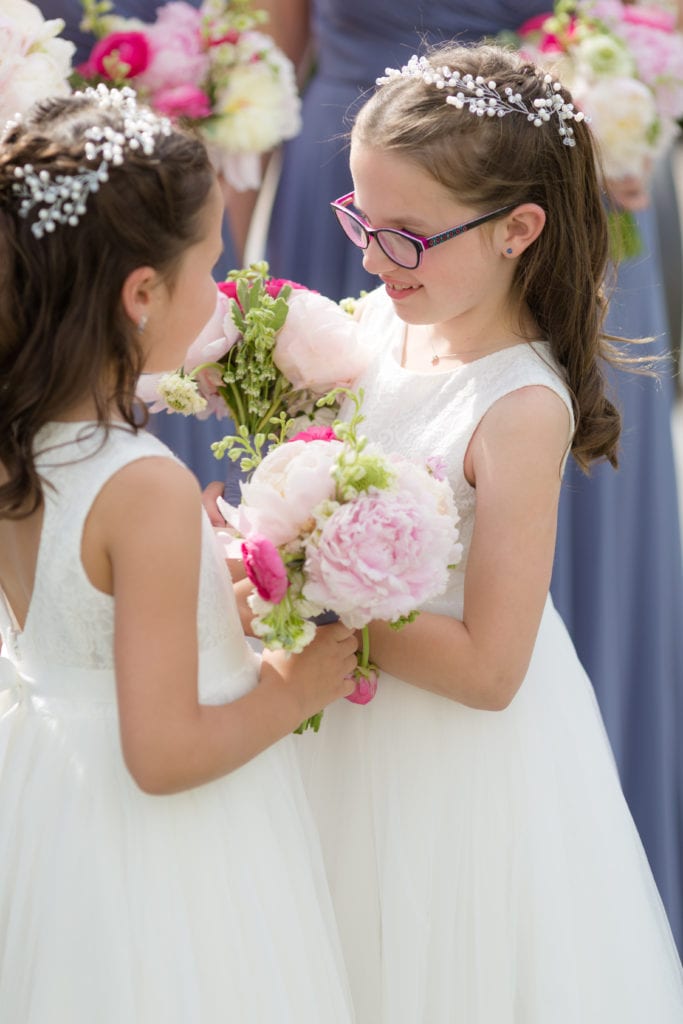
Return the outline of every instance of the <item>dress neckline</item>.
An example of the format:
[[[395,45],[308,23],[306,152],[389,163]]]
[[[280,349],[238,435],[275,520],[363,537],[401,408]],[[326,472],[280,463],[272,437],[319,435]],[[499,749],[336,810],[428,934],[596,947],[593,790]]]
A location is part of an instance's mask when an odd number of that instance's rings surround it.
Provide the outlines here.
[[[403,363],[407,338],[408,325],[400,322],[401,331],[391,348],[391,358],[397,369],[402,373],[419,377],[449,377],[466,369],[507,352],[513,351],[522,348],[529,348],[536,352],[536,346],[548,348],[548,342],[540,339],[526,340],[488,352],[466,362],[461,362],[451,368],[443,370],[432,369],[418,370],[406,367]]]

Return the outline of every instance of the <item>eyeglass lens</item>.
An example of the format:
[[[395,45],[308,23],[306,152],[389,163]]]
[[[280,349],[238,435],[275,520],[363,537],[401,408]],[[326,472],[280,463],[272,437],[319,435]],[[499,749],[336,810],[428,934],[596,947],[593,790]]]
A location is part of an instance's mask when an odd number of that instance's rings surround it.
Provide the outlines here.
[[[406,268],[415,268],[418,264],[418,254],[416,246],[407,238],[400,234],[389,229],[378,231],[375,235],[376,240],[385,254],[397,264]],[[335,212],[342,228],[349,239],[356,245],[365,249],[369,243],[369,236],[362,224],[355,216],[348,211],[336,208]]]

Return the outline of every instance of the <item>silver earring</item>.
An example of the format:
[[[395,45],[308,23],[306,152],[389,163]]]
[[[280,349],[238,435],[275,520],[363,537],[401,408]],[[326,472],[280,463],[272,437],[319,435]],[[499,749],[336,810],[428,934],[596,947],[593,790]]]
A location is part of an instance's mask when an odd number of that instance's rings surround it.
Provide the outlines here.
[[[139,334],[142,334],[147,326],[148,318],[146,314],[143,314],[140,318],[137,324],[137,330]]]

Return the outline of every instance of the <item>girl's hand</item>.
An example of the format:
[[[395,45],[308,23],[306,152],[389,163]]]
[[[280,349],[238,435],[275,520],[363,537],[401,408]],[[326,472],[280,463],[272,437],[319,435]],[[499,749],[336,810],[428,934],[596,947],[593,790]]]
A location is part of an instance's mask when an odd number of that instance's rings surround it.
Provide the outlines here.
[[[221,527],[225,526],[225,521],[217,506],[217,498],[223,497],[224,483],[220,481],[213,481],[202,491],[202,503],[209,517],[212,526],[217,527]]]
[[[341,623],[337,622],[332,624],[318,627],[314,639],[300,654],[288,655],[281,651],[264,651],[262,662],[262,680],[266,682],[275,672],[279,677],[279,684],[285,686],[298,705],[298,720],[302,721],[316,714],[330,703],[346,696],[353,691],[355,684],[352,674],[357,664],[356,652],[358,645],[356,634]]]
[[[639,212],[649,207],[650,199],[646,177],[634,176],[629,176],[621,179],[607,179],[606,185],[611,201],[617,206],[629,212]]]

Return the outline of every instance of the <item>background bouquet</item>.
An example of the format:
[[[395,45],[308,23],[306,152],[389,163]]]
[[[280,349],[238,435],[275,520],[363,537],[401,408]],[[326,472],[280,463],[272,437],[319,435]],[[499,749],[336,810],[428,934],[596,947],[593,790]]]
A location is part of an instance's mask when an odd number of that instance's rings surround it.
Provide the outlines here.
[[[63,19],[45,20],[37,6],[24,0],[2,0],[0,7],[0,128],[16,114],[22,114],[36,101],[47,96],[64,95],[70,92],[69,77],[72,71],[71,63],[75,47],[73,43],[57,38],[64,28]]]
[[[138,392],[155,413],[161,410],[205,417],[213,413],[219,418],[232,417],[238,431],[212,446],[218,459],[227,453],[246,472],[256,464],[276,420],[291,433],[315,423],[332,423],[334,410],[322,410],[315,401],[335,387],[350,385],[364,370],[368,356],[360,343],[357,323],[341,305],[298,284],[268,277],[268,264],[263,262],[229,273],[227,281],[217,285],[216,312],[188,351],[183,367],[172,374],[142,377]]]
[[[173,0],[157,8],[155,21],[150,24],[113,15],[110,0],[82,0],[84,10],[83,29],[99,37],[87,62],[78,69],[81,80],[90,84],[101,81],[132,86],[154,109],[173,118],[185,118],[199,128],[217,169],[235,189],[257,188],[261,177],[259,155],[300,131],[300,103],[293,65],[269,37],[256,28],[268,18],[264,11],[252,10],[250,0],[204,0],[198,10],[183,0]]]
[[[683,35],[676,31],[673,14],[650,5],[624,4],[616,0],[558,0],[553,12],[530,19],[521,26],[512,40],[525,56],[555,73],[570,90],[577,104],[589,118],[591,127],[599,143],[606,178],[617,181],[629,177],[646,178],[654,160],[666,150],[679,131],[678,120],[683,114]],[[637,238],[633,218],[627,214],[614,222],[626,247],[625,255],[632,255]]]
[[[238,508],[218,500],[228,527],[226,555],[234,559],[239,551],[255,591],[250,597],[254,631],[268,648],[299,652],[311,641],[317,627],[311,618],[331,610],[350,628],[362,629],[363,643],[352,701],[366,704],[377,691],[377,670],[369,662],[368,623],[374,619],[388,620],[396,629],[415,618],[418,606],[446,590],[449,569],[460,560],[462,548],[458,540],[458,516],[451,488],[436,464],[423,466],[387,454],[358,433],[362,396],[341,388],[353,412],[348,422],[335,422],[334,428],[312,428],[271,449],[242,488],[242,501]],[[300,728],[319,728],[321,714],[304,722]],[[335,390],[320,403],[334,403],[339,396]]]

